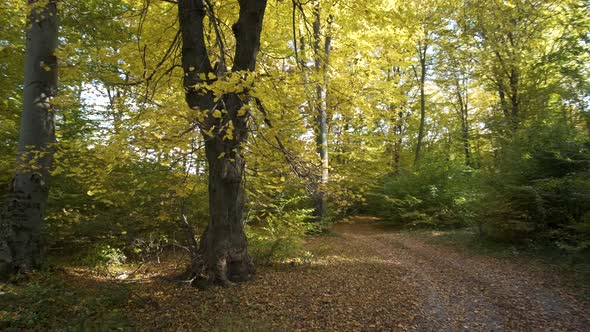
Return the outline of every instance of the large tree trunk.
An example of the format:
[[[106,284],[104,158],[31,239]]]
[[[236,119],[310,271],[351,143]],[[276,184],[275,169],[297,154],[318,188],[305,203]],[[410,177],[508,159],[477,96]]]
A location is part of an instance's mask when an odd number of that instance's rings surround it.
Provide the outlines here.
[[[192,108],[208,111],[208,116],[200,127],[206,141],[205,145],[209,174],[209,201],[210,219],[207,227],[200,240],[198,256],[194,258],[193,267],[198,274],[204,272],[211,281],[227,286],[232,281],[246,281],[254,276],[254,266],[248,253],[243,221],[244,193],[244,171],[245,163],[241,150],[247,138],[247,114],[239,114],[239,110],[248,102],[247,88],[241,93],[229,93],[221,97],[224,107],[224,112],[220,112],[213,93],[199,84],[212,82],[211,74],[220,75],[226,70],[222,68],[213,74],[204,37],[203,20],[206,14],[203,2],[199,0],[180,0],[178,4],[180,25],[183,43],[183,67],[185,74],[184,83],[187,103]],[[240,7],[239,18],[232,28],[237,41],[232,72],[254,71],[266,5],[266,0],[238,0]]]
[[[0,274],[27,272],[38,265],[40,257],[40,234],[48,193],[48,186],[53,154],[51,145],[54,141],[54,114],[50,99],[57,94],[57,59],[54,53],[57,45],[58,23],[56,0],[41,2],[29,1],[30,12],[27,21],[25,59],[23,108],[20,130],[16,173],[11,182],[5,208],[0,221]]]
[[[315,212],[317,217],[321,220],[326,216],[327,210],[327,198],[325,193],[329,180],[328,132],[328,118],[327,111],[328,105],[327,86],[328,82],[327,71],[331,47],[331,37],[329,34],[329,27],[325,30],[328,31],[325,37],[323,50],[320,46],[321,44],[321,13],[320,2],[316,1],[314,7],[314,21],[313,25],[314,39],[313,47],[314,49],[314,57],[315,69],[318,79],[316,86],[315,104],[317,121],[317,148],[321,162],[321,171],[319,187],[316,194],[316,207]],[[331,24],[332,19],[330,16],[327,23]]]

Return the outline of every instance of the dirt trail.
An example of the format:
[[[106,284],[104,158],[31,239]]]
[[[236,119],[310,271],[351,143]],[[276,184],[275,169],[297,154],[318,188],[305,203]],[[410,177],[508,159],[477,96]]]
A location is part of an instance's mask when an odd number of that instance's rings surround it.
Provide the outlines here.
[[[446,246],[434,246],[418,236],[402,232],[387,232],[374,226],[374,218],[356,217],[349,223],[341,223],[335,226],[336,236],[321,237],[313,240],[309,245],[322,253],[317,261],[307,266],[260,269],[257,281],[233,288],[204,292],[189,288],[169,287],[159,293],[164,294],[153,299],[159,303],[159,308],[174,307],[174,314],[167,317],[156,313],[141,312],[143,329],[166,329],[174,325],[174,330],[231,330],[288,331],[292,330],[369,331],[590,331],[590,304],[578,301],[570,289],[560,288],[562,277],[514,263],[471,254]]]
[[[418,330],[449,331],[461,330],[494,331],[590,331],[590,308],[587,304],[579,303],[572,291],[559,288],[557,276],[529,269],[525,266],[488,257],[473,255],[445,246],[436,246],[425,243],[424,239],[412,234],[400,232],[384,232],[373,225],[370,218],[356,218],[353,224],[336,226],[336,230],[345,238],[350,239],[349,243],[361,246],[372,246],[381,257],[396,264],[403,274],[403,280],[417,289],[421,302],[418,316],[412,327]]]

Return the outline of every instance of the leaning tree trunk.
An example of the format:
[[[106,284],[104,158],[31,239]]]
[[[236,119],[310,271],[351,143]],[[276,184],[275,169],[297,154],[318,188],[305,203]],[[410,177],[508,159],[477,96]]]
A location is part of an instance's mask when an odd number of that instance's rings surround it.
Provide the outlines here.
[[[202,0],[182,0],[178,1],[180,27],[183,39],[182,60],[185,74],[184,83],[187,103],[192,108],[208,112],[207,118],[202,122],[200,127],[206,142],[205,147],[209,173],[209,201],[210,219],[207,227],[201,238],[197,258],[198,262],[193,262],[194,274],[204,272],[211,281],[227,286],[232,281],[246,281],[254,276],[254,266],[248,253],[243,221],[244,193],[244,173],[245,163],[242,150],[248,134],[247,123],[248,113],[239,112],[248,103],[247,86],[241,93],[229,93],[219,97],[224,103],[217,102],[212,91],[200,85],[213,82],[224,74],[225,68],[220,68],[214,73],[208,56],[208,52],[204,37],[203,21],[207,12]],[[232,28],[236,41],[236,47],[232,72],[246,77],[246,72],[254,71],[259,47],[266,0],[238,0],[240,7],[239,18]]]
[[[51,146],[54,140],[54,114],[50,99],[57,94],[57,59],[54,54],[57,44],[58,24],[56,0],[38,2],[29,0],[30,11],[27,20],[25,59],[23,109],[19,137],[17,169],[11,182],[4,211],[0,219],[0,274],[27,272],[38,265],[40,257],[40,233],[48,194],[49,170],[51,166],[53,154]]]

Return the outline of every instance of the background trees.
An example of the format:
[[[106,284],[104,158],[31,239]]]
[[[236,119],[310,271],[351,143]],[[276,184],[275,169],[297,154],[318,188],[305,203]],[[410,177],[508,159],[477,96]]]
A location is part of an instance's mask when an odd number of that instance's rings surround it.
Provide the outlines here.
[[[231,50],[241,48],[231,28],[240,15],[240,2],[207,1],[199,25],[193,16],[185,21],[200,27],[201,38],[189,38],[179,30],[177,4],[165,1],[120,0],[103,2],[65,3],[61,6],[61,28],[57,52],[60,69],[60,94],[56,101],[56,151],[43,234],[49,253],[58,248],[73,248],[77,252],[93,252],[108,245],[131,256],[147,249],[138,243],[184,243],[183,219],[200,234],[212,216],[227,210],[225,206],[211,210],[207,198],[212,180],[208,172],[240,164],[243,169],[234,174],[235,185],[245,180],[244,214],[232,217],[236,225],[245,222],[247,235],[256,246],[254,258],[263,261],[294,249],[302,233],[321,230],[320,224],[307,223],[321,196],[324,220],[334,220],[343,215],[360,212],[382,215],[391,222],[409,226],[450,227],[479,225],[481,234],[510,242],[531,239],[573,250],[587,250],[589,214],[588,151],[589,127],[588,6],[576,1],[440,1],[422,5],[412,2],[268,1],[256,64]],[[0,32],[0,187],[7,188],[14,171],[23,74],[25,6],[17,1],[5,1],[0,16],[5,24]],[[202,41],[191,62],[182,56],[197,39]],[[207,99],[193,85],[208,84]],[[241,164],[241,154],[248,156],[248,164]],[[211,107],[222,101],[226,107]],[[0,188],[3,199],[9,194]]]

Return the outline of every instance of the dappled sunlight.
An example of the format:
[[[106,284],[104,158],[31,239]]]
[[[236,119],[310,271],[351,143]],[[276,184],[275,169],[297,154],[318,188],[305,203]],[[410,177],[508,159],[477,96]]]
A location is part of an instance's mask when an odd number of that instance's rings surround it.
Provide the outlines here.
[[[399,265],[402,263],[400,261],[391,259],[391,260],[376,256],[372,257],[350,257],[339,255],[333,255],[329,256],[325,256],[318,259],[313,262],[311,266],[321,266],[328,267],[337,265],[354,264],[364,264],[387,265]]]
[[[352,1],[328,0],[101,0],[73,1],[2,0],[0,12],[0,331],[491,331],[586,331],[590,325],[590,76],[590,2],[577,0],[374,0]]]

